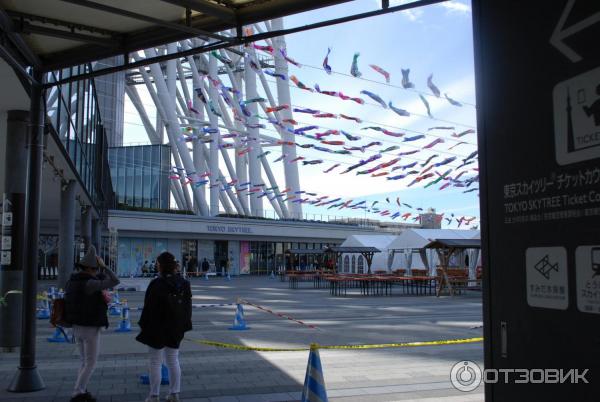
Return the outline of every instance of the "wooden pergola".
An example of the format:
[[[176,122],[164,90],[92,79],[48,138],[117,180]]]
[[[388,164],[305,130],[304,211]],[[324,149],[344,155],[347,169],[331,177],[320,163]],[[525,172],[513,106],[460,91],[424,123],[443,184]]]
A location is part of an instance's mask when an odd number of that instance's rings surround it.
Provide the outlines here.
[[[323,256],[326,250],[324,249],[302,249],[292,248],[285,251],[285,254],[290,256],[291,266],[294,267],[294,263],[296,259],[300,259],[301,256]]]
[[[453,296],[454,292],[451,281],[449,279],[447,271],[450,259],[455,252],[467,249],[481,249],[481,243],[480,239],[435,239],[423,247],[426,249],[435,249],[439,259],[442,276],[438,282],[437,296],[439,296],[444,286],[447,286],[451,295]]]
[[[335,246],[333,247],[329,247],[324,251],[327,253],[331,253],[335,255],[336,267],[336,272],[338,271],[337,266],[337,262],[342,254],[359,254],[363,256],[366,260],[368,269],[367,273],[370,274],[371,272],[371,266],[374,254],[382,251],[377,248],[373,247],[351,247]]]

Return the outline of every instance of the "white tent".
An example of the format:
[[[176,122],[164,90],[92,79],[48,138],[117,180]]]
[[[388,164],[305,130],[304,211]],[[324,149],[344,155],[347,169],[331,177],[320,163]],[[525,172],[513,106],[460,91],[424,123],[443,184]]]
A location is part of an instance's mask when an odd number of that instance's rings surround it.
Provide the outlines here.
[[[391,235],[350,235],[341,245],[341,247],[375,247],[382,251],[374,254],[371,268],[372,272],[376,270],[388,270],[388,254],[389,244],[395,240],[397,236]],[[367,266],[366,262],[362,256],[358,254],[342,254],[338,272],[343,273],[367,273]]]
[[[393,261],[403,260],[402,268],[409,270],[412,268],[428,269],[430,274],[434,275],[437,262],[437,256],[434,250],[430,249],[426,251],[423,247],[435,239],[480,239],[480,232],[476,230],[431,229],[430,229],[408,229],[398,236],[388,245],[388,249],[396,254],[401,254],[401,256],[396,256]],[[469,270],[474,274],[479,258],[479,250],[468,250]],[[463,261],[456,261],[456,265],[460,266],[464,266]],[[464,258],[461,254],[460,259]]]

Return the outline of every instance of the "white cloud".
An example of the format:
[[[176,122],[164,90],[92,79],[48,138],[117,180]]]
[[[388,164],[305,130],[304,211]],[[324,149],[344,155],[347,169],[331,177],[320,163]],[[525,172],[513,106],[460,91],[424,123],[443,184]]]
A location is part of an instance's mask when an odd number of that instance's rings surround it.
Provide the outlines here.
[[[448,13],[455,14],[461,14],[465,15],[471,13],[471,8],[469,4],[455,0],[451,0],[437,4],[442,8],[446,9]],[[418,7],[403,11],[398,13],[413,22],[419,21],[424,12],[424,7]],[[413,3],[416,0],[390,0],[390,7]],[[381,0],[373,0],[377,7],[381,7]]]
[[[448,11],[452,13],[463,14],[467,14],[471,12],[471,7],[467,4],[457,1],[446,1],[448,2],[443,2],[439,4],[442,7],[448,10]]]

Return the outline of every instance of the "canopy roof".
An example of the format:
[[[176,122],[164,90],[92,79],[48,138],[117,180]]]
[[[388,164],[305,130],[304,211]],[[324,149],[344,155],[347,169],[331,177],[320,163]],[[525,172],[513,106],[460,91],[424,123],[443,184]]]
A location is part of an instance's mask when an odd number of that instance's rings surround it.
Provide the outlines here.
[[[468,249],[481,248],[481,243],[480,239],[435,239],[428,244],[423,248],[433,248],[438,249],[443,248]]]
[[[325,250],[329,252],[342,253],[349,253],[347,254],[355,253],[359,254],[370,253],[377,253],[381,252],[381,250],[377,248],[373,247],[352,247],[337,246],[333,247],[330,247]]]
[[[6,33],[10,43],[0,46],[1,55],[6,56],[6,50],[23,65],[35,66],[48,71],[133,52],[141,49],[159,46],[192,37],[204,37],[226,42],[231,39],[213,33],[240,27],[257,22],[342,3],[350,0],[126,0],[0,0],[0,32]],[[233,37],[241,35],[241,31],[234,32]]]
[[[379,249],[387,249],[390,244],[397,236],[393,235],[350,235],[341,245],[341,247],[375,247]]]
[[[448,240],[455,239],[480,239],[480,232],[477,230],[462,230],[440,229],[410,229],[405,231],[394,239],[389,245],[389,249],[395,250],[414,249],[423,249],[435,239],[444,239]]]
[[[285,251],[287,252],[285,253],[294,254],[308,254],[313,255],[322,254],[327,250],[323,249],[289,249]]]

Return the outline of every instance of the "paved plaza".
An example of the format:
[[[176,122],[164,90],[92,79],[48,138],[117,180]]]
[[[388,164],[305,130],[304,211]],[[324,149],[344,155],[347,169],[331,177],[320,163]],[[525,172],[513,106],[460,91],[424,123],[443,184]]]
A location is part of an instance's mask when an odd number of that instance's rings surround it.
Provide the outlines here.
[[[476,292],[453,297],[417,296],[400,295],[364,297],[353,291],[346,297],[332,297],[327,289],[314,289],[312,283],[301,283],[298,289],[288,289],[288,283],[266,277],[245,277],[228,280],[212,277],[208,280],[192,279],[195,308],[193,314],[194,330],[186,335],[191,339],[275,348],[303,348],[314,342],[324,345],[356,345],[468,338],[482,336],[482,317],[481,294]],[[483,343],[404,348],[352,350],[321,350],[320,355],[329,398],[333,401],[483,401],[483,387],[467,394],[455,390],[449,380],[450,369],[457,361],[470,360],[482,365]],[[184,341],[181,350],[183,401],[239,402],[262,401],[294,401],[300,399],[309,351],[289,352],[262,352],[227,349]],[[129,333],[115,333],[119,318],[111,316],[111,326],[101,337],[101,355],[89,389],[102,402],[115,401],[144,401],[149,386],[140,384],[139,376],[147,371],[146,347],[134,340],[144,292],[121,292],[132,308],[131,318],[133,331]],[[75,346],[71,344],[51,344],[45,340],[54,333],[47,320],[39,320],[37,340],[38,366],[47,387],[44,391],[28,394],[12,394],[5,391],[18,365],[18,353],[0,353],[0,400],[4,402],[22,401],[35,402],[68,401],[79,364]],[[238,297],[318,327],[314,329],[265,312],[251,306],[245,306],[245,317],[250,328],[246,331],[230,331],[236,308],[232,305],[200,307],[206,305],[234,303]],[[144,290],[149,279],[124,280],[126,285]],[[40,282],[40,289],[50,286],[52,282]],[[168,390],[163,385],[162,394]]]

